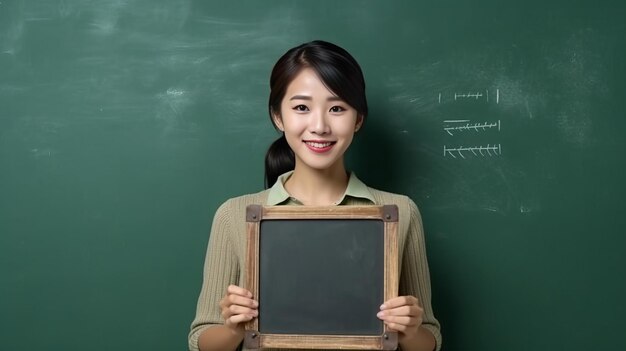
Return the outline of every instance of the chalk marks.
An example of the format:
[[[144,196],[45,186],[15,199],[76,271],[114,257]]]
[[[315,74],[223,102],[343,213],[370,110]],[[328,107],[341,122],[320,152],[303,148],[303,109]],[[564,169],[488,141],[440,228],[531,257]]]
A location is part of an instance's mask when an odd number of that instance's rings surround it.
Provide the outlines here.
[[[438,93],[437,100],[439,104],[445,103],[454,109],[454,113],[458,114],[461,108],[460,112],[469,116],[465,118],[455,119],[444,119],[442,129],[446,134],[446,139],[443,148],[443,156],[454,159],[460,159],[488,157],[496,157],[502,155],[502,143],[491,143],[494,136],[501,132],[502,128],[502,124],[500,119],[493,121],[486,120],[471,119],[477,112],[486,115],[486,111],[482,111],[482,106],[494,103],[492,90],[490,103],[490,90],[486,90],[446,93]],[[490,142],[485,145],[482,141],[476,142],[476,139],[483,136],[490,136]],[[495,89],[495,105],[499,104],[500,100],[500,88]],[[459,145],[452,147],[447,145]]]
[[[165,134],[176,133],[184,133],[188,135],[195,133],[195,124],[188,119],[187,109],[193,102],[193,92],[182,86],[168,87],[164,92],[158,93],[155,97],[156,104],[155,105],[156,111],[155,116],[158,121],[160,126]]]
[[[100,6],[94,8],[93,11],[94,16],[90,25],[94,29],[94,33],[101,35],[110,35],[117,31],[118,27],[118,23],[127,6],[129,5],[127,1],[123,0],[111,0],[113,1],[102,2]],[[69,16],[73,10],[67,3],[64,3],[59,10],[62,16],[65,17]]]
[[[444,152],[444,157],[449,156],[455,158],[460,157],[464,159],[466,155],[472,156],[480,156],[484,157],[501,156],[502,152],[501,144],[496,144],[492,145],[488,144],[485,146],[475,146],[467,147],[461,146],[449,148],[445,145],[443,146]],[[473,155],[468,155],[471,153]]]
[[[35,148],[30,150],[32,156],[37,159],[43,158],[47,157],[48,158],[52,157],[56,152],[50,148],[46,148],[42,149]]]
[[[179,89],[171,88],[169,88],[166,92],[167,95],[176,96],[182,96],[184,93],[184,91]]]
[[[490,102],[490,94],[488,88],[483,91],[473,91],[459,92],[449,93],[449,95],[445,95],[441,93],[438,94],[438,103],[440,104],[445,103],[449,101],[454,102],[458,102],[464,100],[468,100]],[[496,96],[495,103],[498,104],[500,103],[500,89],[496,89]],[[493,97],[492,100],[493,103]]]
[[[479,123],[473,123],[469,120],[444,120],[444,129],[450,136],[454,136],[454,133],[459,132],[468,131],[472,130],[476,132],[486,131],[489,129],[493,129],[497,128],[498,133],[501,129],[501,123],[499,119],[497,122],[491,123],[487,122]]]
[[[474,98],[477,100],[482,97],[483,97],[483,94],[481,93],[465,93],[467,94],[460,93],[456,93],[455,92],[454,97],[455,100],[463,98]]]

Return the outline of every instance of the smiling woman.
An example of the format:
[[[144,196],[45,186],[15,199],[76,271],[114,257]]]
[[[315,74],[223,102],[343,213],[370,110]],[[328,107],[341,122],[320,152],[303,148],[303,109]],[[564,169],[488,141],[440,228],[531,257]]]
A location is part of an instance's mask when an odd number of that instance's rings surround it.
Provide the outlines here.
[[[292,188],[292,184],[297,183],[298,178],[312,172],[322,173],[331,178],[347,180],[343,159],[345,153],[352,141],[354,133],[361,125],[364,117],[348,104],[327,88],[315,72],[309,68],[305,68],[293,79],[287,90],[279,111],[273,111],[272,119],[278,129],[283,132],[289,146],[295,155],[295,172],[285,184],[288,191],[293,194],[298,190]],[[343,191],[342,187],[338,187],[338,194],[333,194],[336,199]],[[296,198],[304,200],[308,195],[302,194]],[[313,204],[310,198],[305,204]]]
[[[271,92],[269,99],[269,111],[272,122],[280,131],[281,115],[293,109],[303,112],[310,111],[313,106],[306,106],[316,98],[317,108],[328,107],[330,111],[337,114],[339,109],[351,109],[350,115],[356,113],[355,132],[367,117],[368,112],[367,101],[365,93],[365,83],[361,69],[357,62],[347,51],[331,43],[320,41],[314,41],[289,50],[279,59],[272,72],[270,79]],[[295,165],[294,153],[283,134],[269,149],[266,158],[266,187],[272,187],[279,175],[294,169]],[[335,106],[318,106],[324,100],[329,103],[338,102]]]
[[[352,142],[355,133],[363,125],[368,112],[363,74],[356,60],[345,50],[329,42],[315,41],[291,49],[278,60],[271,74],[270,85],[269,112],[272,123],[283,135],[270,146],[266,158],[266,190],[228,200],[216,211],[205,263],[204,280],[189,338],[190,351],[234,350],[240,346],[244,336],[244,323],[258,317],[259,305],[250,292],[242,287],[246,255],[245,209],[251,204],[322,206],[347,205],[397,205],[399,212],[398,230],[400,279],[398,288],[399,296],[383,301],[377,316],[390,330],[398,332],[398,340],[402,350],[438,350],[441,345],[440,327],[431,307],[430,281],[421,218],[417,207],[408,197],[377,190],[366,186],[356,176],[345,169],[344,156]]]

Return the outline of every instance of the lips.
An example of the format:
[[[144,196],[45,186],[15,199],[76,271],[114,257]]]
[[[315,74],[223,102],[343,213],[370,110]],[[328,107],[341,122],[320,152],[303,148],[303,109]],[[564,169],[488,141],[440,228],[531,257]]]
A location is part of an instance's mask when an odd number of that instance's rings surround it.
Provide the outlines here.
[[[312,151],[318,153],[324,153],[330,150],[334,146],[336,142],[332,141],[304,141],[305,145]]]

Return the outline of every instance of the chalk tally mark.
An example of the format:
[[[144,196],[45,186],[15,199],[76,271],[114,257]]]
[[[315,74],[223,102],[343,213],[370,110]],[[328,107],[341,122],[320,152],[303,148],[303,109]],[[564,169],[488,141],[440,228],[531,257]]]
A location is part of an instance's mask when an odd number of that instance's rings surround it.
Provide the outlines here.
[[[472,130],[476,132],[486,131],[489,129],[497,129],[498,133],[501,129],[501,123],[499,119],[497,122],[490,123],[486,122],[480,123],[473,123],[469,120],[445,120],[443,130],[449,134],[450,136],[454,136],[454,132],[460,132]]]
[[[454,96],[455,102],[457,99],[468,98],[472,98],[477,100],[481,97],[483,97],[483,94],[481,93],[471,93],[467,92],[469,93],[455,93]]]
[[[453,96],[454,101],[467,100],[474,100],[485,99],[487,103],[490,101],[489,90],[487,89],[483,92],[479,91],[475,92],[455,92]],[[500,95],[499,89],[496,89],[496,100],[494,101],[499,105]],[[441,104],[442,102],[442,93],[438,93],[438,103]]]
[[[449,156],[453,158],[461,157],[461,158],[465,159],[467,155],[471,156],[486,157],[500,156],[502,153],[501,144],[487,144],[487,146],[476,146],[466,147],[462,146],[450,148],[444,145],[444,157]]]

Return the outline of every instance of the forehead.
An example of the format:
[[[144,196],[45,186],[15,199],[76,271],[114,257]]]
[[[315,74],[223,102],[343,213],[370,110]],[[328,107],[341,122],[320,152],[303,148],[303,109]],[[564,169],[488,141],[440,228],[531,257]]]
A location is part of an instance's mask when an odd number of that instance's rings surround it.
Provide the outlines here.
[[[333,92],[328,89],[315,71],[310,68],[305,68],[300,71],[288,85],[285,98],[289,99],[292,95],[308,95],[313,97],[318,96],[328,97],[329,96],[337,96]]]

